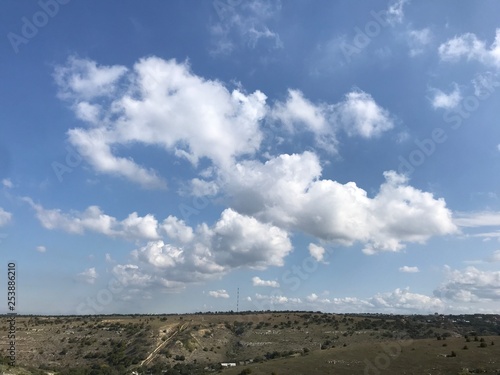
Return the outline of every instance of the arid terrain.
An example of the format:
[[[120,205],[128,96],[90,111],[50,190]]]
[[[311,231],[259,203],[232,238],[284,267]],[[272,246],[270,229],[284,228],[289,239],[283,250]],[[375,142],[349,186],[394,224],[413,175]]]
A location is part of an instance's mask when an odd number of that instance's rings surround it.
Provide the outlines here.
[[[466,374],[471,373],[500,374],[500,315],[494,315],[352,315],[281,311],[261,313],[225,313],[181,315],[87,316],[18,316],[16,322],[16,367],[8,368],[8,321],[6,316],[2,316],[1,339],[2,370],[6,374],[156,374],[197,374],[222,373],[229,375],[246,374],[417,374]]]

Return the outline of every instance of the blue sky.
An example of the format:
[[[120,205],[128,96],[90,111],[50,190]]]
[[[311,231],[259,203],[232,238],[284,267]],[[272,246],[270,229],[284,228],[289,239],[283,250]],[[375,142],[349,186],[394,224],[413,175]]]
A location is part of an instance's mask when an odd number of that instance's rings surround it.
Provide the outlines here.
[[[237,0],[118,2],[43,0],[36,2],[3,2],[0,14],[3,41],[0,45],[0,255],[5,272],[9,261],[17,262],[18,312],[51,314],[150,313],[235,310],[238,287],[240,310],[284,309],[347,312],[428,313],[497,312],[500,307],[500,129],[497,124],[500,81],[500,5],[493,1],[461,3],[399,0],[362,2]]]

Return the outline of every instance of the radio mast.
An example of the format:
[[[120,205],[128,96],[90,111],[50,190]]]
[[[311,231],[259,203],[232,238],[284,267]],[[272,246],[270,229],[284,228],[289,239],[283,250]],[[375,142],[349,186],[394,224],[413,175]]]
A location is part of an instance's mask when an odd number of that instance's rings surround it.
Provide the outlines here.
[[[239,286],[237,289],[237,314],[239,311]]]

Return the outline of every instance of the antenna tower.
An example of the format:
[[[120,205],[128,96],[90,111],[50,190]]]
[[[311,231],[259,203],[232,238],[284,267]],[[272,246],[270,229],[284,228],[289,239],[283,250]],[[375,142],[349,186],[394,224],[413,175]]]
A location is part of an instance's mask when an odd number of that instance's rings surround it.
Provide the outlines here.
[[[237,289],[237,314],[239,311],[239,286]]]

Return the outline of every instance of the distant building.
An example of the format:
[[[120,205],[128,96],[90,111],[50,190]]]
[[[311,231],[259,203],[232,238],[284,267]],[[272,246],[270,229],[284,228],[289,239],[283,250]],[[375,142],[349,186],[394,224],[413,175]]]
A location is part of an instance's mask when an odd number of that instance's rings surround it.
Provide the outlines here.
[[[235,367],[236,365],[236,363],[221,363],[221,366],[224,367]]]

